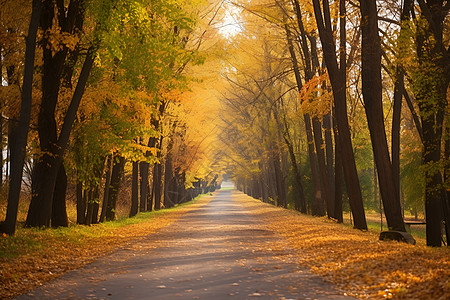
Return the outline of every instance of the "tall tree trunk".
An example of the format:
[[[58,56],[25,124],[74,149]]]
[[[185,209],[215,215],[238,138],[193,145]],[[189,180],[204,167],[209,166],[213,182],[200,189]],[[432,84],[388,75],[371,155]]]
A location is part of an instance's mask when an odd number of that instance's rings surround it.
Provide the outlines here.
[[[27,140],[32,104],[32,90],[34,66],[36,42],[37,32],[43,6],[42,1],[38,0],[33,0],[31,17],[26,40],[26,44],[24,70],[19,121],[17,124],[12,125],[12,129],[9,136],[8,141],[10,149],[10,175],[8,199],[6,218],[4,222],[0,224],[0,232],[12,235],[15,231],[21,187]]]
[[[132,165],[132,174],[131,203],[131,207],[129,216],[132,217],[136,215],[137,215],[139,207],[139,163],[133,160]]]
[[[450,81],[450,48],[444,38],[444,24],[450,8],[444,1],[421,1],[419,3],[421,10],[421,14],[416,27],[416,50],[418,58],[417,72],[414,77],[413,88],[416,94],[416,99],[419,107],[423,133],[423,145],[422,162],[426,170],[425,201],[426,223],[426,237],[428,246],[441,246],[441,229],[443,217],[443,203],[442,178],[439,168],[441,161],[441,154],[442,134],[444,118],[448,105],[447,95]]]
[[[396,186],[396,179],[393,172],[393,167],[390,158],[385,129],[382,102],[381,54],[381,45],[378,33],[378,20],[376,0],[363,0],[360,7],[362,18],[362,47],[361,51],[362,61],[362,90],[368,124],[378,175],[381,198],[384,206],[388,227],[393,230],[406,231],[403,220],[400,199],[400,193]],[[394,147],[398,141],[393,139]],[[397,106],[402,104],[396,103]]]
[[[314,201],[312,207],[312,214],[317,215],[323,215],[323,210],[320,208],[323,197],[321,192],[320,175],[317,164],[317,158],[314,147],[314,140],[310,115],[306,113],[304,116],[305,129],[307,137],[308,150],[314,193]],[[297,1],[294,1],[296,7],[297,19],[301,31],[302,43],[301,45],[304,53],[305,63],[307,67],[305,71],[305,77],[307,81],[312,78],[312,68],[311,57],[306,40],[306,33],[304,32],[300,7]],[[297,57],[294,48],[290,31],[287,25],[285,25],[285,29],[287,37],[289,51],[293,65],[294,73],[296,80],[298,91],[302,89],[303,85],[301,80],[301,76]]]
[[[345,47],[340,47],[341,53],[340,52],[341,61],[339,69],[335,48],[336,50],[331,26],[329,4],[327,0],[323,0],[323,7],[324,15],[322,15],[322,10],[319,0],[313,0],[314,12],[319,31],[325,62],[327,67],[332,88],[335,108],[335,116],[339,134],[340,146],[342,153],[342,163],[350,205],[354,218],[354,226],[359,229],[367,229],[362,196],[356,166],[350,132],[348,121],[346,97],[346,77],[345,52]],[[340,33],[341,45],[346,45],[345,26],[345,0],[340,0],[340,20],[342,29]]]

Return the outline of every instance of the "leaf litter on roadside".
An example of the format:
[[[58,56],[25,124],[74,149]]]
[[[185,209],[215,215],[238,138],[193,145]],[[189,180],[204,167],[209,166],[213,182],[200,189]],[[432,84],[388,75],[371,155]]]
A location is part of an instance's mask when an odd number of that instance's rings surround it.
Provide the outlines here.
[[[378,234],[370,231],[360,231],[324,218],[311,217],[294,211],[275,207],[249,197],[243,194],[237,194],[235,199],[253,214],[264,218],[269,229],[285,237],[283,244],[271,245],[272,249],[294,248],[297,262],[301,265],[308,267],[311,271],[320,275],[337,286],[343,293],[365,299],[450,299],[450,249],[446,247],[438,248],[432,248],[421,245],[412,245],[396,242],[382,242],[378,240]]]

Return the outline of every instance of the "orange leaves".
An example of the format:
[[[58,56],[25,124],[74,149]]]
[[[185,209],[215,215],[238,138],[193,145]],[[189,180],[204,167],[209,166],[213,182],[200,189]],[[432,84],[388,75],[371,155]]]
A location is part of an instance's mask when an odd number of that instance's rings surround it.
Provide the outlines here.
[[[315,75],[311,80],[304,84],[299,94],[299,100],[304,113],[308,113],[313,117],[317,117],[321,118],[325,115],[331,110],[332,106],[332,102],[333,98],[329,83],[328,74],[327,72],[319,76]]]
[[[280,246],[297,248],[297,259],[300,264],[308,266],[313,271],[325,277],[339,287],[343,292],[364,299],[446,299],[450,293],[450,249],[446,248],[438,249],[431,249],[424,246],[416,246],[395,242],[378,242],[378,235],[372,232],[362,232],[326,219],[302,215],[296,212],[277,208],[242,195],[238,200],[255,214],[263,216],[267,222],[270,229],[280,234],[286,238],[286,243]]]

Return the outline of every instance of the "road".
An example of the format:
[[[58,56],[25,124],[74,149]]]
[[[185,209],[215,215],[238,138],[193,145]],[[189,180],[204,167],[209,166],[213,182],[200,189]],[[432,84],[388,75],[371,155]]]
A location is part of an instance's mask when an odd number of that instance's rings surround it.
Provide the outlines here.
[[[68,273],[57,279],[15,299],[173,299],[345,299],[350,298],[342,296],[328,283],[318,276],[311,273],[306,269],[296,264],[292,249],[276,247],[283,239],[267,229],[259,218],[247,211],[234,199],[238,191],[227,189],[216,193],[209,203],[196,209],[190,211],[177,221],[159,232],[140,239],[129,244],[85,267]]]

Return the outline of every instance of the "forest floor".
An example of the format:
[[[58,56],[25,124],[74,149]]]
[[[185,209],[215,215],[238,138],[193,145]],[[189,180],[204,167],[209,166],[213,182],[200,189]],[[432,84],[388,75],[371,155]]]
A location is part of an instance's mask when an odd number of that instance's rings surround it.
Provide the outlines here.
[[[117,227],[92,226],[85,229],[73,226],[70,234],[63,230],[56,234],[51,230],[36,230],[14,237],[0,238],[0,286],[0,298],[13,297],[65,273],[62,277],[24,295],[20,299],[47,297],[53,295],[53,299],[84,299],[119,298],[124,295],[138,299],[151,294],[153,299],[167,299],[170,294],[174,298],[197,299],[214,295],[215,300],[221,292],[227,298],[243,299],[257,297],[261,299],[337,299],[345,295],[366,299],[450,299],[450,249],[446,247],[436,249],[418,245],[414,246],[396,242],[379,242],[377,232],[356,230],[324,218],[315,218],[262,203],[236,191],[227,190],[205,197],[193,204],[143,217],[142,223]],[[20,250],[20,243],[27,243],[28,253],[2,253],[13,241]],[[223,195],[231,195],[232,201],[225,208]],[[77,271],[66,272],[96,261]],[[142,292],[137,287],[141,284],[147,287]],[[128,270],[130,265],[139,272]],[[79,231],[78,235],[73,234],[74,229]],[[118,284],[125,281],[126,286]]]

